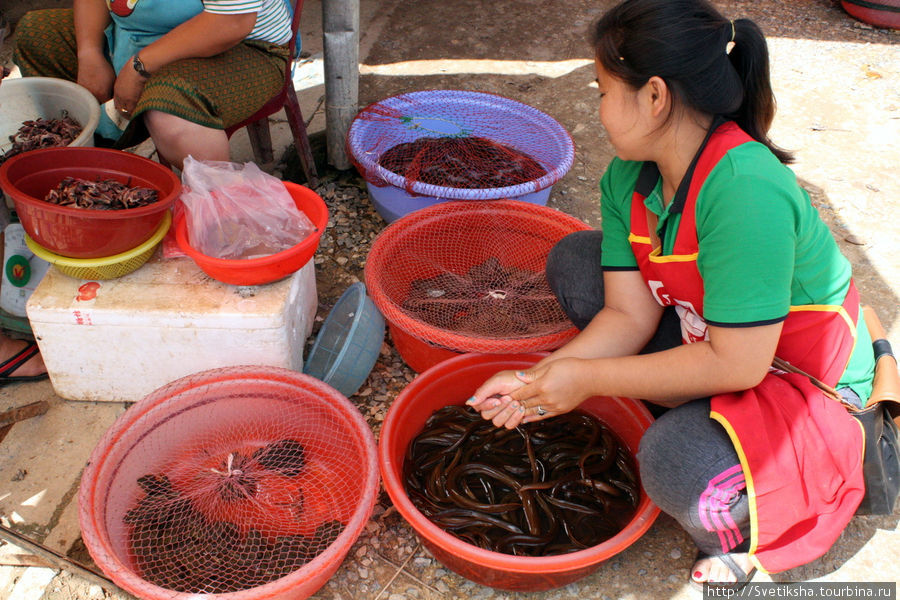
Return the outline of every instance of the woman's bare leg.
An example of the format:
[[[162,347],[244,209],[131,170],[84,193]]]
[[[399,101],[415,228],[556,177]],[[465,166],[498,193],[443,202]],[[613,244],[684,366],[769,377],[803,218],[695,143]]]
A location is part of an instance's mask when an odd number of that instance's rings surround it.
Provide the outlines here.
[[[182,170],[184,159],[189,155],[198,160],[219,161],[229,161],[229,142],[224,130],[206,127],[167,113],[155,110],[149,110],[144,115],[145,122],[159,154],[177,169]]]

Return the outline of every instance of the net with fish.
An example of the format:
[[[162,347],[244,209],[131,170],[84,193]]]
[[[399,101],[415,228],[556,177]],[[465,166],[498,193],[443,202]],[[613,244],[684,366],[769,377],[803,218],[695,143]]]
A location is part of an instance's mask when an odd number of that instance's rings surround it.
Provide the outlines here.
[[[276,582],[294,599],[305,585],[311,595],[332,574],[359,534],[374,505],[378,479],[373,436],[364,419],[345,397],[313,378],[283,369],[260,367],[237,367],[206,372],[174,382],[136,404],[115,424],[96,448],[80,490],[82,530],[85,543],[98,565],[120,586],[140,597],[179,597],[172,594],[219,594],[244,591]]]
[[[544,274],[547,255],[554,244],[567,234],[589,228],[586,224],[558,210],[514,200],[499,200],[484,203],[447,202],[416,211],[389,225],[374,241],[365,266],[366,286],[375,303],[390,324],[425,342],[459,352],[527,352],[555,349],[576,333],[549,287]]]
[[[525,104],[495,94],[456,90],[428,90],[391,97],[367,106],[355,118],[348,133],[348,147],[354,164],[369,183],[378,186],[392,185],[405,189],[407,193],[450,199],[491,199],[515,197],[547,188],[561,178],[571,166],[574,158],[574,146],[570,135],[557,121],[545,113]]]

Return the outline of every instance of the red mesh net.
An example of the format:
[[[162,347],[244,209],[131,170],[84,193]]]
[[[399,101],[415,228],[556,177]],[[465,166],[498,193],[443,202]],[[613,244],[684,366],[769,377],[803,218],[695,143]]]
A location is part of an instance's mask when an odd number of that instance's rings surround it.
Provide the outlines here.
[[[290,381],[265,381],[251,377],[200,385],[184,383],[131,425],[113,434],[116,446],[103,450],[107,471],[89,473],[88,488],[98,493],[92,509],[103,516],[108,529],[84,536],[91,553],[107,539],[123,563],[128,564],[141,580],[175,592],[216,594],[245,590],[293,576],[302,578],[304,567],[323,556],[336,568],[371,512],[377,485],[373,438],[364,420],[345,398],[309,377],[293,374]],[[142,411],[140,403],[128,411]]]
[[[390,171],[406,178],[410,186],[418,181],[438,186],[458,188],[492,188],[518,185],[544,176],[547,172],[536,160],[510,146],[498,143],[483,137],[472,136],[459,138],[451,137],[423,137],[411,142],[404,142],[390,148],[380,157],[378,164]]]
[[[550,289],[544,274],[547,255],[554,244],[568,233],[589,228],[586,224],[557,210],[515,200],[500,200],[487,203],[447,202],[417,211],[388,226],[373,243],[365,268],[366,285],[373,300],[389,322],[419,339],[451,350],[465,352],[516,352],[554,349],[574,335],[575,330]]]
[[[483,199],[520,196],[549,187],[568,171],[574,158],[574,146],[568,132],[550,116],[532,107],[498,95],[458,90],[432,90],[409,93],[385,99],[363,109],[354,120],[348,134],[348,146],[355,165],[369,183],[379,186],[391,184],[405,189],[408,193],[456,199]]]
[[[317,556],[339,536],[345,525],[332,510],[338,499],[328,492],[328,476],[332,474],[313,464],[306,464],[303,443],[287,438],[260,447],[248,446],[230,451],[223,457],[210,454],[206,461],[186,460],[158,473],[145,474],[136,481],[145,494],[125,516],[125,522],[130,526],[129,549],[143,578],[160,586],[179,591],[219,593],[237,591],[271,582],[296,570]]]

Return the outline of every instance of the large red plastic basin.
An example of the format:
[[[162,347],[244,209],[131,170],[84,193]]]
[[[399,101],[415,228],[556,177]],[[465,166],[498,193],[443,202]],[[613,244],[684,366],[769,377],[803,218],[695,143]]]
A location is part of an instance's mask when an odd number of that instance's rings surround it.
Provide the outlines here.
[[[864,22],[880,27],[896,29],[900,29],[900,0],[883,0],[877,1],[855,0],[842,0],[841,4],[845,11],[852,16]]]
[[[170,209],[181,190],[180,179],[169,169],[146,158],[119,150],[71,146],[30,151],[13,157],[0,166],[0,188],[13,199],[16,212],[27,234],[42,247],[56,254],[73,258],[104,258],[132,250],[148,240],[158,228],[166,211]],[[159,193],[159,201],[146,206],[121,210],[95,210],[61,206],[42,200],[65,176],[90,180],[113,179],[130,186],[153,188]]]
[[[465,354],[445,361],[425,371],[404,388],[392,404],[384,422],[379,443],[378,454],[383,484],[395,507],[414,529],[434,557],[453,571],[479,584],[512,591],[540,591],[560,587],[581,579],[596,570],[601,563],[630,546],[648,530],[660,511],[644,492],[634,517],[624,529],[611,539],[599,545],[569,554],[544,557],[515,556],[484,550],[461,540],[435,525],[416,509],[406,494],[403,479],[403,462],[410,442],[422,429],[429,416],[436,410],[448,405],[463,404],[486,379],[499,370],[528,368],[540,359],[544,354],[519,354],[509,355]],[[594,397],[582,402],[580,409],[596,417],[617,434],[632,454],[636,454],[640,439],[654,419],[640,401],[626,398]]]
[[[371,516],[378,494],[378,477],[374,434],[357,408],[332,387],[312,377],[281,368],[261,366],[242,366],[210,370],[184,377],[159,388],[123,413],[95,446],[81,480],[78,507],[82,537],[94,561],[121,589],[146,600],[196,600],[201,597],[234,600],[301,600],[314,594],[337,570]],[[302,440],[307,452],[307,467],[315,466],[315,477],[297,483],[308,504],[303,517],[291,524],[286,520],[279,521],[280,509],[258,514],[237,503],[221,517],[243,529],[248,526],[277,535],[276,524],[285,527],[284,536],[308,531],[329,518],[336,518],[346,525],[342,533],[316,557],[283,578],[237,592],[204,594],[176,591],[153,584],[138,573],[137,562],[129,547],[125,515],[143,494],[136,479],[148,473],[165,473],[177,481],[180,473],[195,473],[212,457],[237,449],[286,438]],[[311,510],[314,502],[321,510]]]
[[[588,225],[561,211],[516,200],[493,200],[488,202],[446,202],[410,213],[385,228],[373,242],[365,267],[365,284],[373,301],[385,318],[398,351],[406,363],[419,373],[447,358],[466,352],[501,354],[550,351],[561,346],[577,334],[577,329],[569,323],[562,327],[529,336],[510,338],[477,337],[431,324],[403,307],[415,281],[449,271],[461,275],[492,256],[504,264],[533,272],[544,272],[548,252],[561,239],[572,232],[590,229]]]
[[[316,227],[315,231],[293,247],[270,255],[251,259],[226,259],[209,256],[200,252],[190,244],[186,217],[180,212],[176,216],[174,226],[176,240],[181,250],[191,258],[207,275],[221,282],[236,285],[260,285],[280,280],[303,267],[314,255],[328,221],[328,209],[323,199],[314,191],[304,186],[289,182],[283,182],[299,210],[305,213]]]

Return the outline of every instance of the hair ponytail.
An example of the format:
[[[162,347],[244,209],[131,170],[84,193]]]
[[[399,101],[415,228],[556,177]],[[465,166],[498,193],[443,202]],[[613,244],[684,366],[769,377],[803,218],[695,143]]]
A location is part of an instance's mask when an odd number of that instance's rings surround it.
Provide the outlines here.
[[[743,98],[740,106],[733,114],[725,115],[734,120],[749,135],[767,146],[783,164],[793,162],[793,157],[791,153],[774,145],[767,135],[775,116],[776,102],[771,86],[767,43],[761,30],[753,21],[746,19],[739,19],[732,22],[734,29],[734,45],[728,56],[731,64],[739,76],[743,91]]]
[[[770,82],[768,50],[762,31],[751,20],[741,19],[733,22],[726,19],[706,0],[625,0],[602,16],[593,28],[593,42],[597,59],[606,71],[635,88],[641,87],[653,76],[662,77],[678,102],[702,113],[723,116],[734,121],[752,137],[769,148],[782,163],[793,161],[790,153],[774,145],[767,135],[774,117],[775,101]]]

